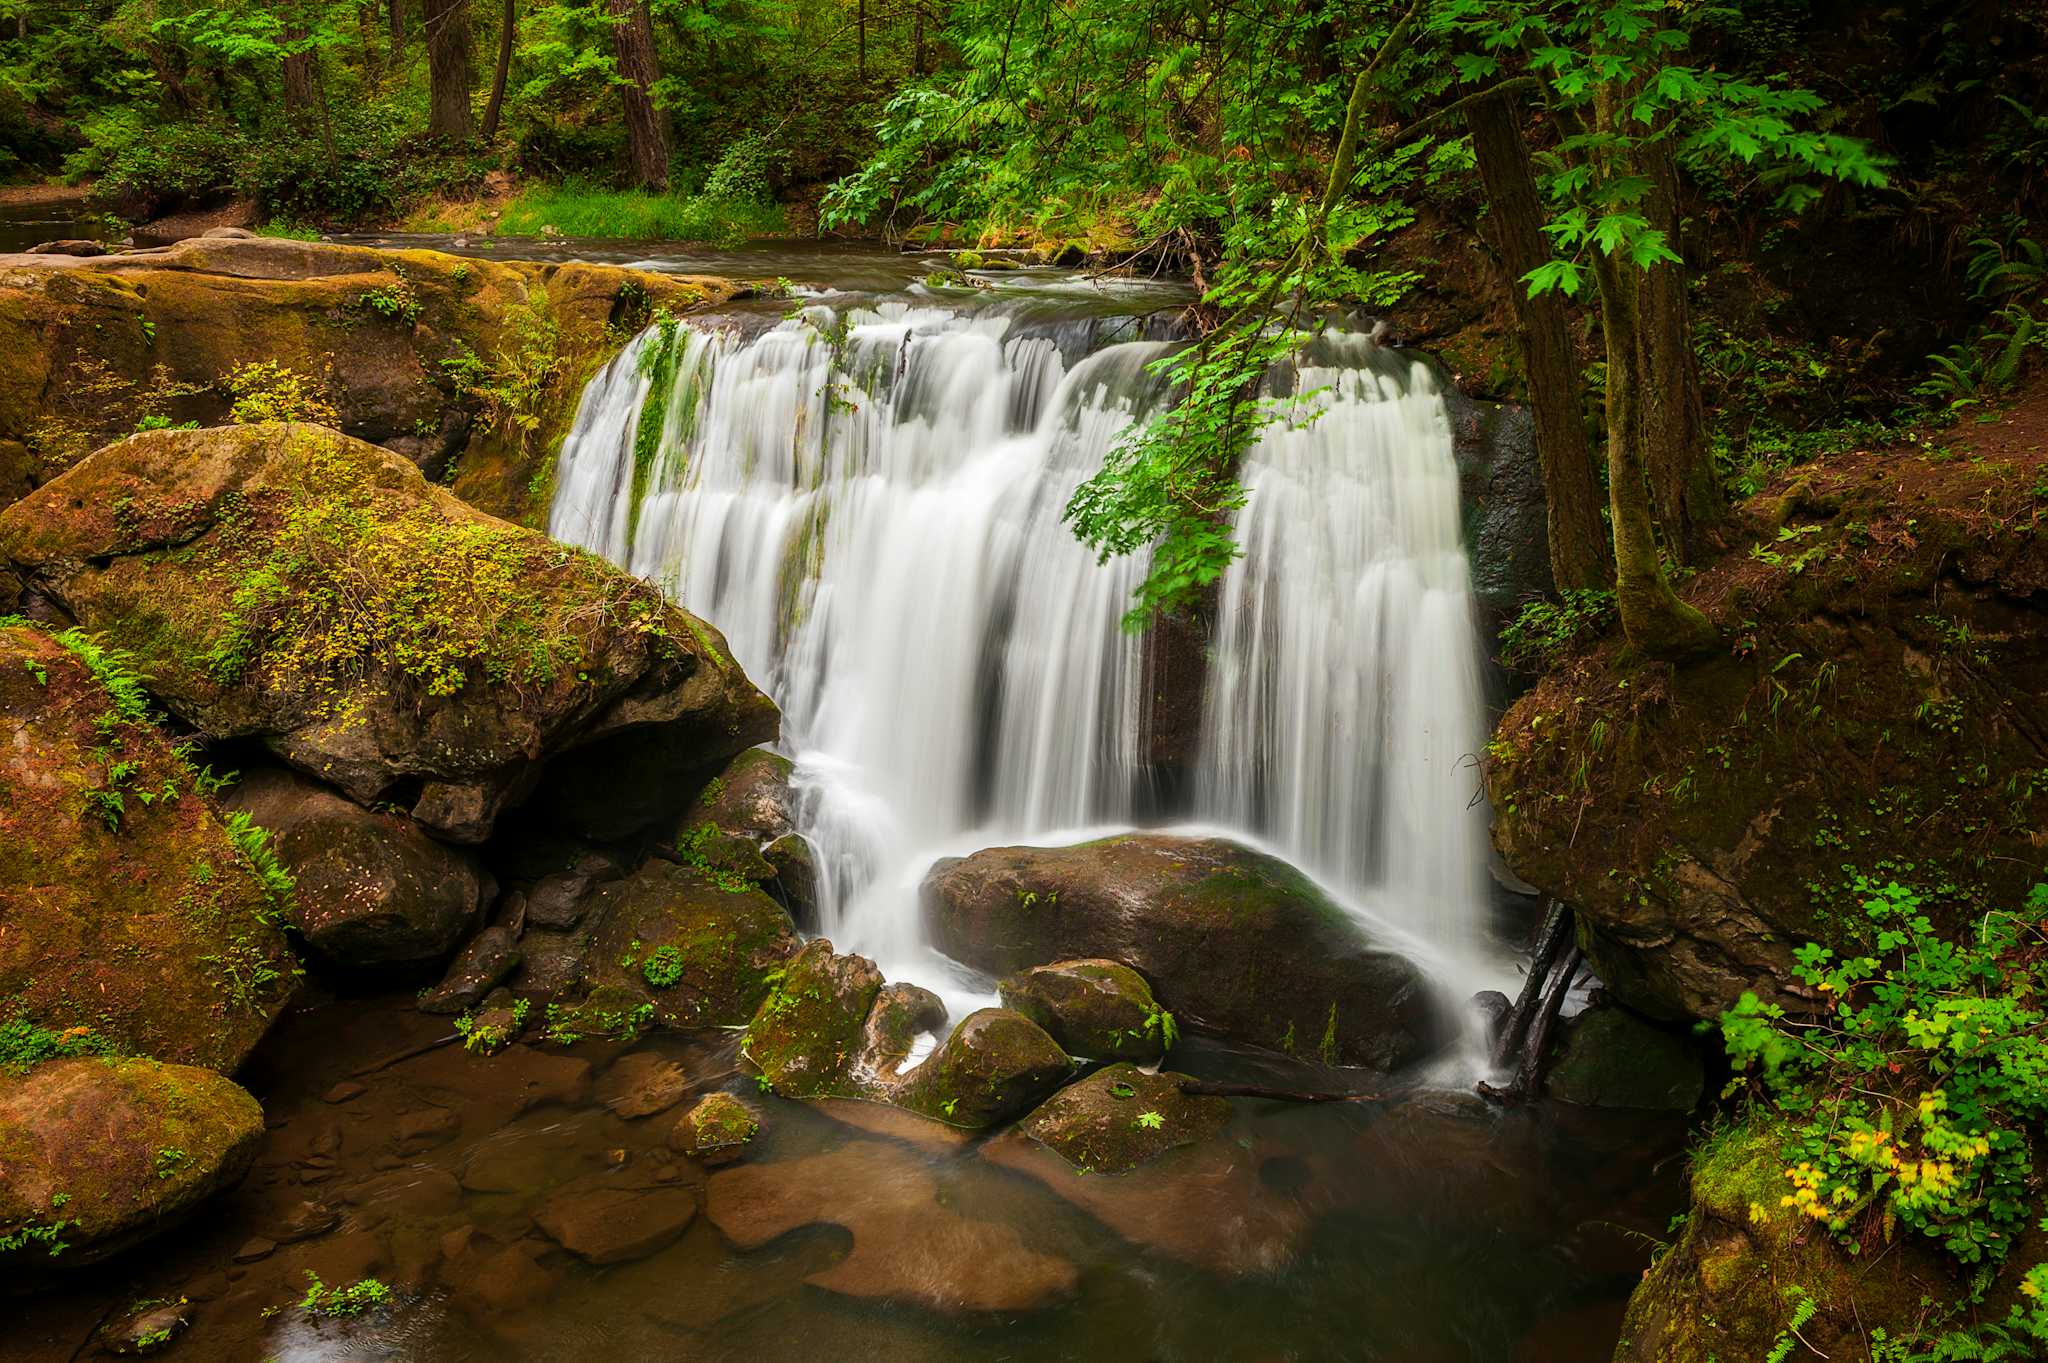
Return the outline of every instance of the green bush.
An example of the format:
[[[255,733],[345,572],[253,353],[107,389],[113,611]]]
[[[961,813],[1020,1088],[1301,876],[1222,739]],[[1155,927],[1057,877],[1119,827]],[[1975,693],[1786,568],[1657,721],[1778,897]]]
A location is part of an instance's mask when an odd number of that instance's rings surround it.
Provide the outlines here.
[[[1561,593],[1558,601],[1538,600],[1529,602],[1500,633],[1500,660],[1506,667],[1539,673],[1555,665],[1572,648],[1597,638],[1611,628],[1618,616],[1614,593],[1608,589],[1570,589]]]

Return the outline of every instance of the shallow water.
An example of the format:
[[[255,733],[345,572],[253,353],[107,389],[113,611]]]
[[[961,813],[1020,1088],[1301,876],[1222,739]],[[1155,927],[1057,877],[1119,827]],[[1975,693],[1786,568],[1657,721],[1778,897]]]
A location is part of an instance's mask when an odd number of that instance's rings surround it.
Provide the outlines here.
[[[0,202],[0,254],[19,252],[48,241],[60,239],[83,239],[112,243],[127,235],[125,226],[110,223],[103,215],[90,211],[83,196],[17,203]]]
[[[451,1045],[360,1077],[367,1091],[338,1104],[322,1098],[351,1073],[445,1033],[448,1026],[395,997],[308,1009],[285,1020],[246,1076],[272,1120],[257,1167],[239,1189],[139,1253],[90,1271],[90,1284],[9,1303],[6,1357],[32,1363],[67,1361],[99,1323],[142,1299],[189,1297],[195,1322],[174,1357],[228,1363],[385,1359],[424,1363],[654,1363],[658,1360],[822,1359],[1224,1362],[1580,1363],[1611,1351],[1623,1302],[1680,1199],[1677,1119],[1539,1105],[1501,1113],[1460,1094],[1389,1090],[1380,1101],[1302,1106],[1238,1099],[1225,1137],[1124,1176],[1082,1175],[1013,1135],[977,1140],[870,1105],[810,1105],[762,1096],[733,1072],[729,1046],[653,1037],[638,1047],[676,1058],[701,1091],[723,1086],[755,1105],[767,1128],[746,1163],[705,1174],[663,1143],[682,1106],[628,1122],[592,1098],[525,1107],[520,1091],[558,1081],[565,1054],[591,1062],[601,1097],[617,1044],[472,1056]],[[534,1224],[565,1183],[598,1189],[687,1190],[699,1212],[678,1239],[643,1258],[596,1269],[573,1258]],[[310,1269],[332,1285],[373,1273],[399,1290],[395,1305],[355,1323],[310,1324],[294,1309]],[[333,1213],[332,1229],[235,1264],[285,1232],[307,1201]],[[1190,1046],[1175,1062],[1199,1073],[1242,1075],[1260,1061]],[[761,1187],[821,1209],[783,1231],[759,1198]],[[400,1124],[437,1108],[447,1130],[405,1141]]]

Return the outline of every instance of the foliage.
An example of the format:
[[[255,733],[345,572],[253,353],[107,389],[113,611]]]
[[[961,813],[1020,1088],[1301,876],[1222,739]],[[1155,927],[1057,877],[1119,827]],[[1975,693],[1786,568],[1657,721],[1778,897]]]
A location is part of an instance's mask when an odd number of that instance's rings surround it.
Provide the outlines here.
[[[1854,878],[1851,883],[1874,933],[1875,955],[1845,957],[1814,943],[1796,951],[1798,977],[1827,1001],[1822,1016],[1806,1022],[1748,993],[1722,1019],[1722,1033],[1738,1077],[1791,1121],[1782,1205],[1826,1227],[1854,1254],[1901,1226],[1938,1243],[1964,1265],[1997,1265],[2038,1210],[2031,1183],[2033,1142],[2048,1111],[2048,1017],[2034,1003],[2046,982],[2048,887],[2037,887],[2021,909],[1988,912],[1960,942],[1936,932],[1932,905],[1908,887]]]
[[[1517,615],[1500,633],[1500,659],[1504,666],[1530,672],[1545,672],[1570,653],[1610,630],[1617,617],[1613,591],[1598,589],[1572,589],[1561,592],[1557,601],[1537,599],[1526,603]]]
[[[0,1255],[15,1253],[33,1247],[43,1249],[52,1258],[60,1256],[70,1245],[62,1239],[62,1232],[78,1224],[77,1220],[54,1215],[71,1201],[70,1194],[60,1191],[49,1196],[49,1210],[52,1214],[50,1220],[24,1222],[5,1232],[0,1232]]]
[[[649,986],[656,989],[667,989],[679,982],[683,975],[685,962],[682,953],[674,945],[664,945],[651,952],[641,966],[643,976]]]
[[[320,1319],[358,1316],[388,1304],[394,1295],[388,1286],[374,1277],[367,1277],[347,1286],[328,1286],[313,1270],[305,1270],[308,1286],[298,1305],[299,1310],[309,1318]]]
[[[237,424],[256,424],[266,422],[302,422],[330,426],[339,425],[339,415],[322,381],[274,360],[242,362],[221,379],[221,388],[230,401],[230,419]]]
[[[0,1023],[0,1072],[20,1074],[47,1060],[92,1055],[109,1055],[115,1053],[112,1044],[88,1026],[75,1026],[56,1033],[18,1014]]]
[[[604,188],[579,179],[527,189],[507,203],[495,227],[500,234],[529,236],[552,235],[708,242],[729,247],[753,235],[781,231],[785,224],[780,210],[766,199],[709,193],[686,196]]]
[[[269,831],[256,824],[246,811],[232,810],[223,815],[224,826],[232,843],[254,871],[273,907],[282,912],[290,907],[296,888],[295,879],[275,855]]]

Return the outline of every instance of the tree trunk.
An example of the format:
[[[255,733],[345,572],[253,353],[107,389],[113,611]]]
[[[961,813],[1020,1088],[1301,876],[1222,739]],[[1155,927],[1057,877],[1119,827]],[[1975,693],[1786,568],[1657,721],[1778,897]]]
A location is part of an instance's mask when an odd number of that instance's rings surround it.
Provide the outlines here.
[[[456,143],[469,141],[473,130],[470,102],[471,84],[471,35],[466,0],[424,0],[422,15],[429,56],[430,80],[429,134]]]
[[[389,47],[388,64],[390,69],[396,70],[401,64],[406,35],[406,0],[389,0]]]
[[[1487,218],[1516,312],[1547,498],[1549,553],[1554,582],[1561,589],[1606,587],[1614,581],[1606,528],[1601,522],[1593,451],[1580,410],[1581,377],[1570,336],[1563,300],[1552,291],[1532,298],[1522,278],[1550,258],[1541,230],[1543,213],[1516,107],[1503,97],[1476,102],[1465,112],[1488,204]]]
[[[1683,264],[1663,263],[1650,268],[1642,284],[1640,321],[1645,349],[1643,426],[1645,458],[1657,520],[1672,551],[1687,561],[1702,548],[1703,535],[1725,517],[1726,504],[1705,435],[1698,363],[1692,340]],[[1667,142],[1641,143],[1642,167],[1653,187],[1644,205],[1651,225],[1663,231],[1672,250],[1681,250],[1677,171]]]
[[[481,137],[486,142],[492,141],[497,133],[515,40],[517,27],[517,0],[503,0],[497,58],[490,94],[482,122]]]
[[[1676,657],[1701,651],[1713,643],[1716,631],[1702,613],[1677,597],[1660,558],[1641,446],[1645,360],[1638,303],[1639,280],[1633,266],[1595,252],[1593,262],[1599,292],[1607,368],[1608,481],[1615,561],[1617,602],[1625,636],[1633,647],[1653,657]]]
[[[652,92],[659,75],[647,0],[608,0],[609,10],[616,21],[612,27],[614,51],[624,105],[634,183],[646,188],[661,189],[667,186],[669,171],[669,150],[664,117],[654,106]]]
[[[287,114],[302,115],[315,109],[317,102],[314,67],[315,53],[310,47],[303,47],[308,36],[304,25],[286,26],[283,34],[286,47],[297,49],[288,52],[283,61],[283,95]]]

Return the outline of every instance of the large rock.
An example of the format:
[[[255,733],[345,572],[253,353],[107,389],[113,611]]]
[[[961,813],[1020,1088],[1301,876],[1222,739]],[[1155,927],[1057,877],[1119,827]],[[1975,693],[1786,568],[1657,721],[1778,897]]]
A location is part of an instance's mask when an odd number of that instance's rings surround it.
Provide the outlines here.
[[[1222,1098],[1184,1095],[1179,1086],[1184,1077],[1170,1072],[1148,1073],[1131,1064],[1121,1063],[1107,1067],[1062,1090],[1030,1113],[1018,1126],[1023,1133],[1053,1150],[1083,1172],[1111,1174],[1126,1172],[1181,1146],[1197,1144],[1217,1136],[1229,1122],[1230,1104]]]
[[[674,1187],[634,1185],[611,1175],[597,1175],[571,1182],[550,1195],[534,1218],[537,1225],[570,1252],[591,1264],[608,1265],[645,1257],[678,1239],[697,1214],[695,1196],[688,1190]]]
[[[1832,456],[1741,508],[1727,531],[1733,550],[1686,582],[1685,591],[1721,628],[1729,646],[1680,663],[1643,663],[1611,636],[1575,649],[1504,715],[1485,763],[1496,845],[1519,877],[1577,907],[1581,946],[1615,998],[1656,1018],[1712,1020],[1747,992],[1798,1012],[1816,1003],[1795,972],[1795,950],[1816,940],[1846,955],[1877,954],[1862,901],[1895,876],[1921,891],[1938,928],[1964,930],[1986,911],[2015,909],[2044,874],[2041,698],[2048,689],[2048,539],[2035,531],[2038,506],[2027,480],[1998,458],[1924,461],[1914,452]]]
[[[17,1020],[70,1036],[67,1045],[98,1044],[226,1072],[238,1068],[287,1001],[297,970],[279,924],[291,901],[287,891],[262,879],[250,858],[254,835],[232,833],[200,788],[200,775],[133,703],[125,708],[81,659],[94,655],[90,641],[77,639],[78,653],[38,627],[0,627],[0,725],[12,738],[0,740],[0,1022]]]
[[[925,920],[939,948],[968,965],[999,975],[1074,957],[1110,958],[1140,972],[1183,1025],[1327,1063],[1392,1067],[1423,1057],[1443,1045],[1453,1033],[1452,1015],[1412,961],[1378,946],[1306,877],[1285,863],[1222,839],[1133,834],[1062,848],[1007,847],[937,863],[923,885]]]
[[[208,1070],[141,1059],[52,1060],[19,1077],[0,1070],[0,1240],[21,1239],[21,1248],[0,1252],[0,1285],[31,1287],[33,1270],[92,1263],[175,1226],[214,1194],[238,1181],[252,1164],[265,1127],[258,1103],[234,1083]]]
[[[743,1047],[766,1083],[785,1096],[864,1095],[867,1090],[857,1064],[863,1049],[864,1025],[884,983],[879,970],[863,956],[835,953],[829,941],[816,938],[795,955],[748,1025]]]
[[[1585,1106],[1688,1111],[1699,1104],[1706,1083],[1701,1048],[1686,1037],[1647,1022],[1621,1007],[1610,1004],[1589,1008],[1572,1020],[1551,1062],[1544,1085],[1552,1098]]]
[[[174,714],[212,738],[258,738],[284,760],[366,804],[395,800],[434,835],[458,843],[484,840],[501,810],[528,794],[551,756],[619,734],[712,763],[774,734],[777,715],[708,625],[665,603],[653,588],[593,558],[473,510],[393,453],[312,425],[268,424],[207,430],[151,432],[110,445],[0,514],[0,554],[40,597],[136,653],[153,691]]]
[[[1050,1036],[1028,1019],[1006,1009],[988,1007],[967,1016],[937,1049],[903,1079],[892,1100],[905,1108],[962,1126],[982,1128],[998,1125],[1029,1110],[1073,1073],[1073,1062]]]
[[[1168,1014],[1159,1008],[1142,976],[1128,967],[1109,960],[1062,961],[1022,971],[1003,979],[998,986],[1003,1004],[1041,1026],[1071,1056],[1101,1060],[1130,1060],[1147,1063],[1161,1059],[1167,1048]]]
[[[416,823],[400,815],[370,811],[293,772],[270,768],[250,774],[225,799],[229,806],[246,812],[273,835],[276,851],[297,882],[292,921],[310,946],[337,966],[360,968],[420,966],[445,959],[476,924],[485,880],[471,857],[428,838]]]

